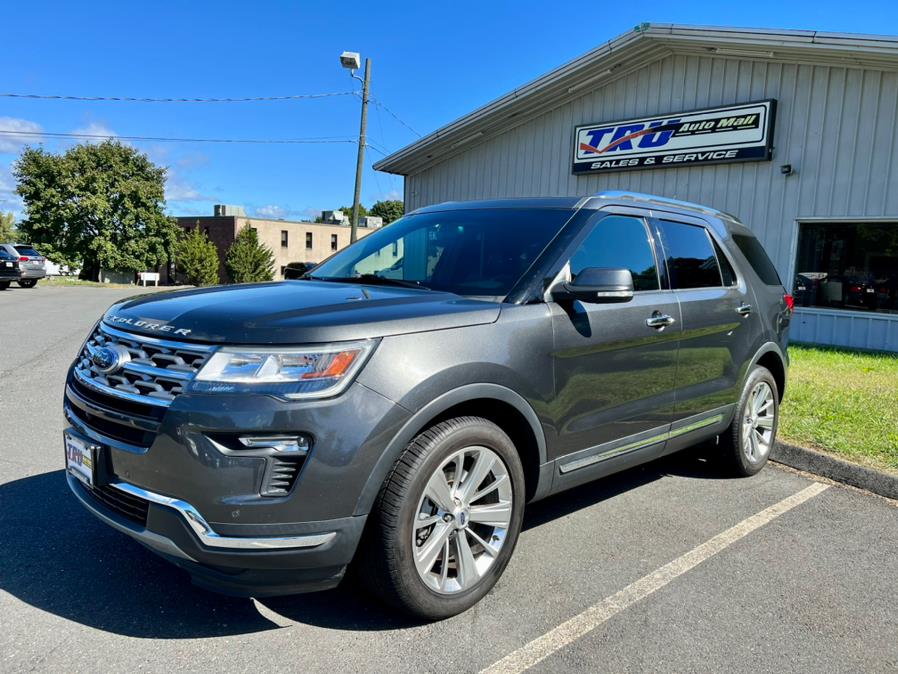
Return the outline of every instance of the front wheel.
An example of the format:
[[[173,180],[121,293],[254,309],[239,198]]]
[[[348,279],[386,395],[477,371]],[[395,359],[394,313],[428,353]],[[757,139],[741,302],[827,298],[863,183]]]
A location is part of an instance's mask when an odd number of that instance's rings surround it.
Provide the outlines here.
[[[10,281],[0,281],[0,291],[3,291],[8,289],[10,285]]]
[[[766,463],[776,438],[779,416],[779,396],[776,381],[770,371],[761,366],[757,366],[749,374],[731,426],[721,437],[721,443],[726,458],[736,473],[742,476],[751,476],[760,471]]]
[[[37,279],[25,279],[17,281],[17,282],[20,287],[25,288],[31,288],[35,287],[37,283]]]
[[[521,526],[525,499],[524,476],[519,456],[509,437],[494,423],[478,417],[462,417],[439,423],[418,436],[401,455],[383,486],[368,525],[359,563],[372,572],[368,577],[377,596],[415,616],[433,621],[459,614],[477,603],[498,581],[512,555]]]

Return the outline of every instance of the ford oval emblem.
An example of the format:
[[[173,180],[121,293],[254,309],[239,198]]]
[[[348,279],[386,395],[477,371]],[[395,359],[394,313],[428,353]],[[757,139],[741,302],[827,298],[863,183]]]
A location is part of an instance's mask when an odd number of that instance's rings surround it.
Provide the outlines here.
[[[110,374],[119,370],[130,360],[130,353],[124,348],[118,345],[99,347],[93,351],[91,355],[91,362],[95,370],[102,374]]]

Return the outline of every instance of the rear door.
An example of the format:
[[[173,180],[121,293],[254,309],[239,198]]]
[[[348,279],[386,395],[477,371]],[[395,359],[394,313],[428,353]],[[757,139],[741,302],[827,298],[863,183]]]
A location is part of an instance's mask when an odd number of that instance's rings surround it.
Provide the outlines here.
[[[550,303],[553,320],[555,395],[549,406],[556,425],[560,480],[568,486],[594,478],[659,454],[674,411],[674,394],[680,314],[675,294],[665,288],[646,218],[629,208],[620,213],[599,214],[571,246],[568,266],[562,273],[573,279],[586,267],[628,268],[634,276],[635,298],[623,303],[596,304],[576,302]],[[647,324],[647,318],[670,316],[670,325],[653,327]]]
[[[751,358],[760,335],[760,326],[753,296],[745,278],[737,276],[732,263],[710,228],[701,220],[677,215],[656,218],[653,223],[660,238],[671,287],[678,298],[682,315],[682,330],[678,360],[674,435],[684,427],[699,432],[703,426],[719,425],[726,421],[738,396],[744,366]],[[688,425],[677,429],[677,421]]]

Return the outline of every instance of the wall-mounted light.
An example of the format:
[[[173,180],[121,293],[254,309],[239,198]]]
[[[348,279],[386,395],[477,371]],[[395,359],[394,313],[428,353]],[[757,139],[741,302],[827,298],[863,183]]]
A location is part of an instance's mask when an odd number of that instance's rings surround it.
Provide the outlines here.
[[[793,168],[791,164],[785,164],[780,166],[780,173],[785,176],[793,175]]]

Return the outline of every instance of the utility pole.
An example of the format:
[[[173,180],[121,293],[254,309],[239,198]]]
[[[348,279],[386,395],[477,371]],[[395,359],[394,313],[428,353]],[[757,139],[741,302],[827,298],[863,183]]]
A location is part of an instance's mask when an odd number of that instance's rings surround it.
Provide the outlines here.
[[[357,240],[357,230],[359,221],[360,199],[366,140],[367,106],[368,108],[371,65],[370,59],[366,57],[363,85],[360,130],[358,144],[358,149],[351,226],[351,244]]]

